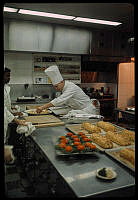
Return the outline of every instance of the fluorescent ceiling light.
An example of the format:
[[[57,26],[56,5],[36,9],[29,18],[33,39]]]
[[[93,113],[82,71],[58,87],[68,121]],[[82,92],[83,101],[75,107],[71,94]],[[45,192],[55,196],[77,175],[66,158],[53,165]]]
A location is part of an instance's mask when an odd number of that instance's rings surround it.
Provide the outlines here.
[[[17,12],[19,10],[17,9],[8,7],[4,7],[4,12]]]
[[[70,16],[57,14],[51,13],[41,12],[28,10],[20,9],[18,13],[25,14],[33,15],[47,17],[55,18],[66,19],[71,20],[75,18],[74,16]]]
[[[95,19],[85,18],[80,17],[76,17],[76,18],[72,20],[84,22],[95,23],[100,24],[111,25],[116,26],[121,24],[123,23],[109,21]]]

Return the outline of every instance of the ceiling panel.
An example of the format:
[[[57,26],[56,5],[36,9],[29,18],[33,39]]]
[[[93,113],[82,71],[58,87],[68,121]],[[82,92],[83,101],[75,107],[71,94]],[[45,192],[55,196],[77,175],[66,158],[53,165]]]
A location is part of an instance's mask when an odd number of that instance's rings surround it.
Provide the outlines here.
[[[39,11],[49,12],[53,13],[70,15],[77,16],[92,18],[122,22],[122,24],[116,27],[114,27],[107,25],[103,25],[93,24],[81,22],[65,20],[47,18],[35,16],[24,15],[13,13],[4,13],[4,17],[13,18],[43,22],[54,23],[58,23],[68,25],[77,26],[94,29],[98,29],[115,30],[125,32],[134,33],[134,6],[133,4],[125,3],[6,3],[5,6],[10,7],[27,9]]]

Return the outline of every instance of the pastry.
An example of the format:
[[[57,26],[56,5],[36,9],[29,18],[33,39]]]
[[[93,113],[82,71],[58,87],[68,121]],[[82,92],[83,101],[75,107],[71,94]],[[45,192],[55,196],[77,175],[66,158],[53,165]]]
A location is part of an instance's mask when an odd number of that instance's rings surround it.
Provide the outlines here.
[[[99,121],[98,123],[97,121],[97,126],[101,128],[105,131],[116,131],[117,130],[116,127],[109,123],[110,122]]]
[[[94,125],[89,122],[83,122],[82,124],[82,128],[83,128],[89,132],[90,133],[100,133],[101,131],[101,129],[95,125]]]
[[[91,136],[93,142],[94,142],[103,148],[108,149],[113,148],[113,144],[111,140],[102,135],[101,135],[98,133],[93,133]]]
[[[135,132],[134,131],[130,131],[126,129],[124,129],[119,133],[125,134],[123,135],[129,137],[130,141],[133,141],[134,143],[135,139]]]
[[[120,152],[120,156],[131,162],[133,165],[135,162],[135,153],[134,149],[130,148],[124,148],[126,149],[121,149]]]
[[[112,141],[113,142],[119,145],[124,146],[130,145],[131,143],[128,137],[127,137],[122,134],[110,131],[107,131],[106,133],[106,137]]]

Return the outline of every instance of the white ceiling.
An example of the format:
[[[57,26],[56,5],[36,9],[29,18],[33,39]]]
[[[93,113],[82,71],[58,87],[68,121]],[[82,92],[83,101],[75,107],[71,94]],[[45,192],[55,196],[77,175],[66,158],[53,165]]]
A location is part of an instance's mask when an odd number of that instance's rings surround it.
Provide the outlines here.
[[[6,3],[5,6],[10,7],[28,9],[32,10],[48,12],[60,14],[64,14],[68,15],[85,17],[98,19],[102,19],[104,20],[121,22],[122,24],[116,27],[111,26],[107,25],[103,25],[93,24],[81,22],[66,20],[58,19],[46,18],[42,17],[25,15],[14,13],[9,13],[5,12],[4,17],[21,19],[52,23],[58,23],[68,25],[77,26],[94,29],[98,29],[115,30],[125,32],[134,33],[134,6],[133,4],[125,3]]]

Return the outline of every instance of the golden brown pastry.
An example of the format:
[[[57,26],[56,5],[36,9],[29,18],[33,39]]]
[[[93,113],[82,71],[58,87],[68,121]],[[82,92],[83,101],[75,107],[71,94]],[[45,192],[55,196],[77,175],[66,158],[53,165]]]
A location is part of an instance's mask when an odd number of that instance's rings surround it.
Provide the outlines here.
[[[120,152],[120,156],[131,162],[133,165],[135,162],[135,153],[134,149],[130,148],[124,148],[126,149],[121,149]]]
[[[105,131],[116,131],[117,129],[117,128],[108,122],[100,121],[98,123],[97,121],[97,126],[101,128]]]
[[[100,133],[101,131],[101,129],[95,125],[94,125],[89,122],[83,122],[82,124],[82,128],[83,128],[89,132],[90,133]]]
[[[98,133],[93,133],[91,136],[93,142],[94,142],[103,148],[108,149],[113,148],[113,144],[111,140],[102,135],[101,135]]]
[[[135,132],[134,131],[130,131],[126,129],[124,129],[119,133],[125,134],[123,135],[129,137],[130,141],[133,141],[134,143],[135,139]]]
[[[107,132],[106,133],[106,137],[112,141],[113,142],[119,145],[124,146],[130,145],[131,143],[128,137],[127,137],[122,134],[110,131],[109,131]]]

